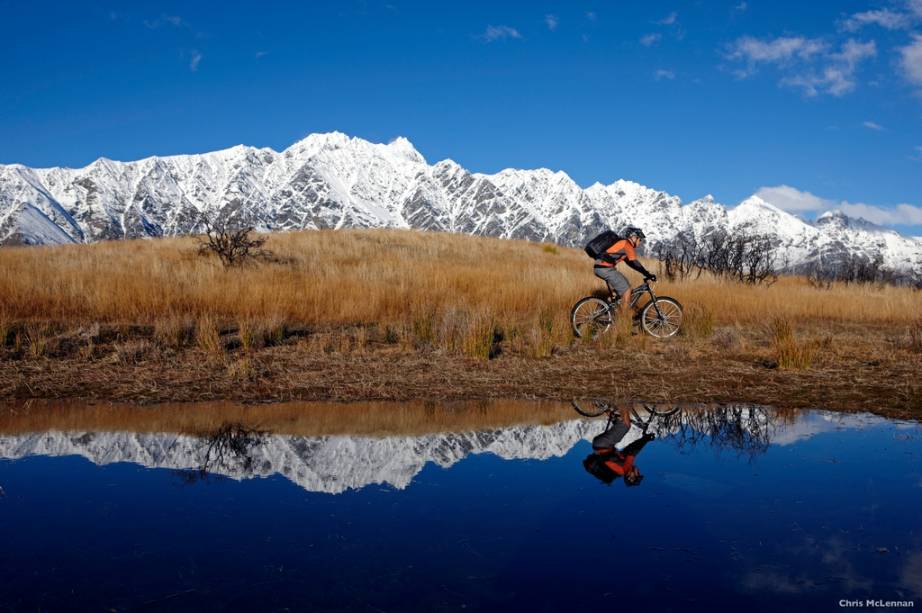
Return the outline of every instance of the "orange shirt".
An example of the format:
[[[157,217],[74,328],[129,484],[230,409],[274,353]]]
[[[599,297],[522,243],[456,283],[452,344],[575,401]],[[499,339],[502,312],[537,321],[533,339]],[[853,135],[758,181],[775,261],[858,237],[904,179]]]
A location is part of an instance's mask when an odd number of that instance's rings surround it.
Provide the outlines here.
[[[628,239],[622,239],[617,241],[610,247],[605,252],[616,261],[612,263],[601,259],[596,261],[596,266],[611,267],[625,260],[632,261],[636,260],[636,255],[634,247]]]

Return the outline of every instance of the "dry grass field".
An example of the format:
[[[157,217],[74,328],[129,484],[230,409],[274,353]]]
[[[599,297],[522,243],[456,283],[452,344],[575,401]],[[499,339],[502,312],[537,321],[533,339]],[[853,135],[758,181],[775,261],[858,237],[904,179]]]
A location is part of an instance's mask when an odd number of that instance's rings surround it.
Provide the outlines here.
[[[452,397],[534,396],[561,397],[587,389],[662,396],[677,395],[686,401],[753,400],[798,406],[817,404],[865,409],[878,402],[910,412],[921,411],[917,375],[922,369],[922,292],[897,287],[839,286],[819,290],[797,277],[783,277],[772,285],[751,287],[709,277],[655,286],[659,294],[674,296],[686,306],[683,335],[662,342],[622,327],[593,342],[573,340],[566,317],[574,300],[602,287],[583,252],[551,245],[412,231],[350,231],[275,233],[265,246],[277,256],[273,261],[225,270],[216,259],[199,256],[195,238],[117,242],[60,248],[0,248],[0,398],[49,397],[117,397],[129,400]]]

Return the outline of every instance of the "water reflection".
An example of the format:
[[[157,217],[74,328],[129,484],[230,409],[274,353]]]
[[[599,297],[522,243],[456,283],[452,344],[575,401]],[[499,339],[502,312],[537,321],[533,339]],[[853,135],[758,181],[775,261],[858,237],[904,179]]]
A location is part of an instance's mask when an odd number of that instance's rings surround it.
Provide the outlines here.
[[[578,442],[591,440],[593,451],[582,461],[585,470],[608,485],[620,477],[627,486],[637,485],[644,479],[635,458],[650,441],[659,439],[682,451],[702,445],[749,455],[764,453],[775,439],[789,443],[807,435],[834,422],[839,427],[856,427],[870,417],[825,413],[801,414],[750,405],[683,408],[634,407],[610,411],[597,420],[582,418],[559,403],[480,402],[436,407],[430,403],[399,405],[383,403],[366,405],[361,411],[347,405],[290,405],[270,407],[243,407],[229,404],[211,405],[137,409],[115,405],[92,406],[87,412],[44,405],[7,409],[0,424],[0,441],[0,458],[15,459],[30,456],[81,456],[99,465],[121,462],[242,479],[281,475],[308,491],[336,494],[378,483],[404,490],[428,463],[447,468],[472,455],[491,454],[507,460],[540,459],[565,456]],[[234,414],[235,421],[221,421],[221,414]],[[370,434],[375,423],[384,431],[379,435]],[[361,434],[347,434],[350,425]],[[30,431],[39,424],[43,431]],[[78,425],[87,430],[71,430]]]
[[[922,508],[922,427],[866,415],[781,411],[759,406],[685,407],[673,412],[643,406],[587,420],[562,403],[483,403],[448,405],[406,404],[241,406],[237,405],[136,407],[33,404],[0,410],[0,576],[0,608],[18,610],[167,608],[184,611],[222,608],[262,610],[566,610],[616,604],[638,610],[837,610],[839,599],[918,599],[922,594],[922,537],[917,509]],[[584,462],[591,457],[621,465],[610,489],[588,474]],[[634,580],[613,585],[601,578],[614,557],[629,561]],[[623,488],[616,482],[641,481],[643,486]],[[176,473],[195,487],[178,487]]]

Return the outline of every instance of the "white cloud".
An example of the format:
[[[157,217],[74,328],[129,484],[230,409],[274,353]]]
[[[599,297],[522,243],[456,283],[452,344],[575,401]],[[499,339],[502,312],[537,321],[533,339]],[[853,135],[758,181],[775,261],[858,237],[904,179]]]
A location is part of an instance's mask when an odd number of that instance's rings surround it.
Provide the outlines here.
[[[190,71],[197,72],[198,68],[203,56],[198,50],[191,50],[191,57],[189,67]]]
[[[498,26],[488,25],[483,33],[480,37],[487,42],[491,42],[499,40],[512,39],[520,39],[523,37],[517,29],[509,26],[502,25]]]
[[[911,20],[907,14],[886,9],[880,9],[856,13],[847,18],[841,22],[840,27],[847,31],[853,32],[869,25],[876,25],[889,30],[896,30],[905,28],[910,25]]]
[[[902,70],[905,78],[911,83],[922,86],[922,34],[914,34],[912,43],[899,49],[901,57],[900,64]]]
[[[544,20],[547,27],[550,31],[554,31],[558,28],[559,21],[557,16],[552,14],[546,15]]]
[[[640,43],[644,46],[649,47],[659,42],[662,38],[661,34],[657,33],[650,33],[645,35],[640,38]]]
[[[781,209],[794,212],[815,211],[834,206],[835,202],[817,196],[807,191],[802,191],[790,186],[784,184],[773,187],[761,187],[755,195]]]
[[[748,9],[748,5],[746,1],[742,1],[734,7],[736,11],[740,12],[744,12]]]
[[[786,63],[796,58],[808,59],[825,51],[827,47],[823,40],[800,37],[779,37],[775,39],[763,41],[750,36],[743,36],[733,43],[727,57],[734,60],[743,60],[752,64],[763,63]]]
[[[257,51],[255,54],[255,59],[260,59],[268,55],[270,53],[267,51]]]
[[[676,75],[674,71],[666,69],[657,69],[654,74],[654,78],[658,81],[663,80],[674,80]]]
[[[880,225],[922,225],[922,207],[906,204],[899,204],[892,208],[887,208],[861,203],[853,203],[843,202],[837,206],[846,214],[853,217],[859,217]]]
[[[676,23],[678,15],[677,12],[673,11],[666,16],[662,19],[657,22],[658,24],[665,25],[671,25]]]
[[[768,40],[761,40],[745,35],[734,42],[725,57],[731,60],[745,63],[745,67],[735,71],[738,77],[745,78],[755,73],[760,65],[773,65],[781,71],[780,84],[801,89],[808,96],[816,96],[822,93],[840,97],[856,88],[855,74],[861,62],[877,55],[875,41],[865,42],[850,39],[843,43],[838,51],[832,51],[824,40],[801,37],[780,37]]]
[[[876,131],[884,131],[885,129],[883,126],[873,121],[868,120],[863,122],[862,125],[866,128]]]
[[[763,187],[756,192],[757,196],[779,208],[791,212],[799,213],[838,209],[849,216],[862,218],[873,223],[886,226],[901,225],[922,225],[922,207],[906,204],[898,204],[892,207],[884,207],[863,203],[854,203],[829,199],[786,185]]]
[[[188,25],[181,16],[162,14],[157,19],[151,20],[144,20],[143,22],[145,26],[151,29],[156,29],[164,25],[170,25],[174,27],[188,27]]]
[[[587,19],[591,21],[596,21],[597,19],[597,15],[594,11],[590,11],[585,13]]]

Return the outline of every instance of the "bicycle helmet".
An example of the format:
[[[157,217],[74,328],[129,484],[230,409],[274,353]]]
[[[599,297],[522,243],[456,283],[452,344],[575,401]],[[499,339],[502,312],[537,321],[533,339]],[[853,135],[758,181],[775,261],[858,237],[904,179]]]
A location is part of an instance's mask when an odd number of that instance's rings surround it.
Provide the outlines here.
[[[644,233],[640,228],[633,226],[629,226],[624,229],[622,234],[626,238],[637,237],[641,239],[645,239],[646,237]]]

